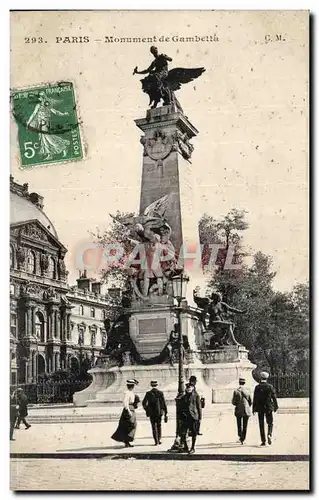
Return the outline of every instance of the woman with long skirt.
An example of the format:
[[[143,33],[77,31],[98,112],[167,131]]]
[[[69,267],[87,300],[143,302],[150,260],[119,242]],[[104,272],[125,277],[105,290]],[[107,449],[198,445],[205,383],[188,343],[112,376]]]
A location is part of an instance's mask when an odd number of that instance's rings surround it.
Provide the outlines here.
[[[123,410],[119,422],[118,426],[115,432],[112,436],[112,439],[118,442],[123,442],[125,445],[125,447],[132,447],[134,446],[130,443],[134,441],[137,423],[136,420],[135,410],[137,406],[139,398],[134,393],[134,386],[139,383],[135,379],[131,379],[127,381],[127,389],[124,394],[123,405]]]

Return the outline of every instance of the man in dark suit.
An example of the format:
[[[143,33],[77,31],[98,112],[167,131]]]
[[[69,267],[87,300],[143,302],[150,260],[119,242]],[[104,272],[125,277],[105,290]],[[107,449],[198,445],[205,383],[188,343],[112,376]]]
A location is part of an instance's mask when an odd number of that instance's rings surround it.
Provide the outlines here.
[[[199,421],[201,421],[202,417],[202,411],[200,398],[196,391],[194,391],[194,387],[191,383],[186,384],[185,393],[179,400],[179,416],[181,424],[180,430],[181,434],[181,445],[183,446],[183,450],[191,454],[195,452],[196,437],[197,437]],[[186,438],[188,431],[192,438],[192,443],[191,448],[189,451],[187,444]]]
[[[246,380],[240,376],[239,381],[239,387],[234,391],[232,399],[232,403],[235,407],[235,415],[237,422],[237,429],[239,439],[242,445],[246,438],[247,429],[249,417],[251,416],[251,409],[252,401],[250,391],[244,387]]]
[[[194,387],[194,392],[198,393],[196,389],[197,377],[193,375],[189,377],[189,384],[193,385]],[[205,399],[204,397],[200,397],[201,405],[202,410],[205,406]],[[200,431],[201,420],[199,420],[198,423],[197,435],[202,435],[202,433]]]
[[[142,402],[143,407],[146,412],[147,417],[149,417],[151,423],[153,436],[155,445],[161,444],[161,436],[162,433],[161,424],[163,414],[165,423],[168,419],[167,414],[167,407],[165,399],[163,392],[157,389],[158,384],[157,381],[151,381],[151,385],[152,389],[146,393],[144,398]]]
[[[18,415],[18,408],[17,404],[16,393],[15,392],[11,395],[10,396],[10,439],[11,441],[14,440],[13,436],[15,423]]]
[[[17,401],[19,408],[18,413],[18,417],[16,425],[16,428],[19,429],[21,421],[24,423],[26,429],[28,429],[32,426],[26,420],[26,418],[28,414],[28,399],[22,388],[18,388],[17,391]]]
[[[276,397],[275,390],[273,386],[267,382],[269,375],[267,372],[261,372],[260,377],[261,381],[255,388],[253,402],[253,413],[258,413],[259,425],[261,440],[261,445],[264,446],[266,445],[266,440],[264,422],[266,416],[267,427],[268,425],[267,438],[268,444],[271,445],[272,443],[273,419],[273,412],[276,412],[278,408],[278,405]]]

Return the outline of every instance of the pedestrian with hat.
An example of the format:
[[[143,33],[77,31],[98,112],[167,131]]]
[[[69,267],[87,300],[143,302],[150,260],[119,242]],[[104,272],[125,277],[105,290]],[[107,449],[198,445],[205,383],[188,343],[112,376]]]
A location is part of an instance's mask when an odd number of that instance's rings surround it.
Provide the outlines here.
[[[167,407],[165,399],[163,392],[158,389],[158,382],[154,380],[150,382],[151,390],[147,391],[143,400],[142,405],[146,413],[146,415],[150,420],[155,446],[161,444],[162,430],[161,424],[163,415],[165,424],[168,420],[167,413]]]
[[[270,446],[272,443],[273,421],[273,412],[276,412],[278,409],[278,405],[274,387],[268,383],[269,374],[266,372],[260,372],[260,382],[255,388],[253,402],[253,414],[258,413],[259,426],[261,441],[261,447],[266,445],[265,425],[264,422],[266,418],[267,428],[267,441]]]
[[[195,375],[191,375],[189,379],[189,384],[190,384],[194,386],[194,391],[197,395],[198,393],[196,387],[197,382],[197,378]],[[203,397],[200,397],[201,407],[202,409],[205,408],[205,397],[201,396]],[[201,420],[198,420],[197,436],[198,435],[202,435],[201,431],[200,433]]]
[[[28,415],[28,399],[22,388],[18,388],[16,392],[17,396],[18,411],[18,415],[15,428],[19,430],[21,422],[25,425],[25,429],[28,430],[31,426],[32,425],[27,422],[26,418]]]
[[[250,392],[245,386],[246,381],[244,377],[239,377],[239,387],[234,391],[232,399],[232,403],[235,407],[235,415],[237,422],[237,427],[238,437],[241,444],[243,444],[246,438],[248,422],[250,417],[252,413],[251,408],[252,404],[252,400]]]
[[[134,389],[138,382],[136,379],[128,379],[127,382],[127,389],[124,394],[123,403],[123,409],[120,418],[118,426],[115,432],[111,438],[118,442],[123,442],[125,445],[125,447],[133,447],[132,443],[134,440],[137,424],[135,410],[138,406],[139,398],[134,392]]]
[[[19,406],[17,404],[17,398],[16,391],[14,391],[10,396],[10,440],[13,441],[14,439],[13,437],[15,425],[18,415],[18,410]]]
[[[185,387],[185,392],[179,401],[179,410],[178,410],[180,422],[181,443],[182,447],[181,452],[187,452],[191,454],[195,453],[195,447],[198,430],[198,423],[202,418],[202,410],[200,398],[193,385],[188,382]],[[187,443],[187,433],[189,432],[192,439],[191,447],[189,450]]]

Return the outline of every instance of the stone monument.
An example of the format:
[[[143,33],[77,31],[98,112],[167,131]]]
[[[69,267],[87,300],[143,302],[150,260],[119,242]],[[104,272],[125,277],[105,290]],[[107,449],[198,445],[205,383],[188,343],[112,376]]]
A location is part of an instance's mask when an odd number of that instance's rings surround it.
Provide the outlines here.
[[[143,157],[139,215],[119,221],[129,230],[129,239],[134,249],[126,266],[130,276],[131,289],[129,302],[123,308],[123,315],[114,323],[109,325],[108,341],[104,357],[90,372],[93,378],[92,384],[86,389],[74,395],[74,404],[80,406],[108,404],[118,405],[122,400],[127,379],[135,378],[139,381],[138,390],[142,393],[149,389],[150,381],[156,379],[170,402],[176,398],[178,365],[175,361],[174,336],[177,326],[177,319],[172,291],[172,277],[182,271],[187,272],[193,289],[202,279],[199,238],[192,159],[194,148],[191,141],[199,132],[185,115],[174,93],[184,84],[203,74],[204,68],[187,69],[179,68],[168,71],[167,63],[172,59],[151,47],[154,60],[147,70],[140,72],[135,67],[134,74],[149,74],[141,80],[143,91],[149,94],[151,107],[143,118],[134,121],[143,134],[140,141],[143,148]],[[248,360],[246,349],[238,344],[233,334],[234,324],[227,316],[230,312],[242,313],[223,302],[220,297],[200,298],[196,292],[184,301],[181,322],[185,351],[185,376],[196,375],[198,392],[206,396],[207,402],[228,402],[240,376],[251,377],[251,372],[254,367]],[[193,258],[190,266],[186,257],[192,253]],[[156,107],[162,99],[164,105]]]

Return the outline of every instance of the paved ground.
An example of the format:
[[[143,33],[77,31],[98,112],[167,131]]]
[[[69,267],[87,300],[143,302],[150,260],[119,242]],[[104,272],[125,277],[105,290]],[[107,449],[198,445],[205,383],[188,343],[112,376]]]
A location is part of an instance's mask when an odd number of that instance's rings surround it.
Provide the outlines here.
[[[113,441],[111,437],[118,423],[108,420],[103,422],[34,424],[26,431],[21,424],[21,430],[15,431],[15,441],[11,442],[11,452],[15,458],[11,458],[11,489],[18,490],[190,490],[244,490],[307,490],[309,461],[299,461],[308,457],[308,413],[275,413],[274,438],[272,446],[260,447],[257,415],[250,419],[246,443],[242,445],[237,443],[236,422],[232,411],[207,415],[202,424],[203,436],[199,436],[195,455],[175,457],[188,459],[178,460],[167,452],[174,440],[175,421],[173,417],[163,427],[162,446],[154,447],[149,422],[143,419],[143,409],[137,411],[138,425],[133,449],[124,449],[122,445]],[[52,453],[55,458],[51,460],[44,458],[31,459],[29,453],[41,454]],[[86,459],[91,453],[96,458]],[[21,458],[16,458],[21,454],[28,454]],[[73,459],[67,458],[71,454]]]
[[[18,490],[85,490],[89,491],[96,490],[130,491],[183,490],[205,491],[210,490],[305,490],[309,489],[308,478],[309,462],[257,463],[247,463],[211,461],[194,462],[190,461],[184,462],[173,461],[168,464],[162,461],[130,460],[113,461],[104,459],[96,460],[62,460],[58,459],[50,460],[37,460],[12,460],[11,467],[11,489]]]
[[[246,443],[243,446],[236,442],[237,438],[235,417],[231,414],[220,414],[203,420],[202,427],[203,436],[198,436],[197,452],[207,454],[244,454],[248,455],[265,454],[284,454],[289,455],[308,454],[308,414],[274,414],[274,438],[272,446],[260,447],[260,441],[257,416],[252,416],[249,423]],[[129,453],[133,450],[123,448],[122,444],[114,442],[111,437],[117,426],[117,422],[108,421],[93,423],[36,424],[26,431],[23,425],[14,434],[15,441],[11,442],[11,453],[75,453],[88,453],[92,452],[101,453]],[[170,419],[168,423],[163,425],[163,434],[162,445],[154,448],[150,425],[147,420],[139,420],[139,415],[143,414],[141,409],[136,412],[138,422],[134,449],[134,453],[154,453],[165,452],[173,443],[175,431],[175,419]]]
[[[118,407],[110,405],[91,407],[75,407],[71,404],[64,404],[62,405],[37,405],[29,407],[29,419],[31,423],[59,423],[74,422],[78,423],[85,422],[94,422],[117,421],[120,410]],[[309,400],[306,398],[284,398],[278,400],[279,406],[278,414],[301,413],[309,413]],[[232,414],[234,410],[233,406],[229,403],[221,404],[207,404],[204,413],[206,418],[218,415]],[[139,419],[142,420],[146,418],[143,410],[139,410]],[[169,415],[175,415],[175,406],[169,408]]]

